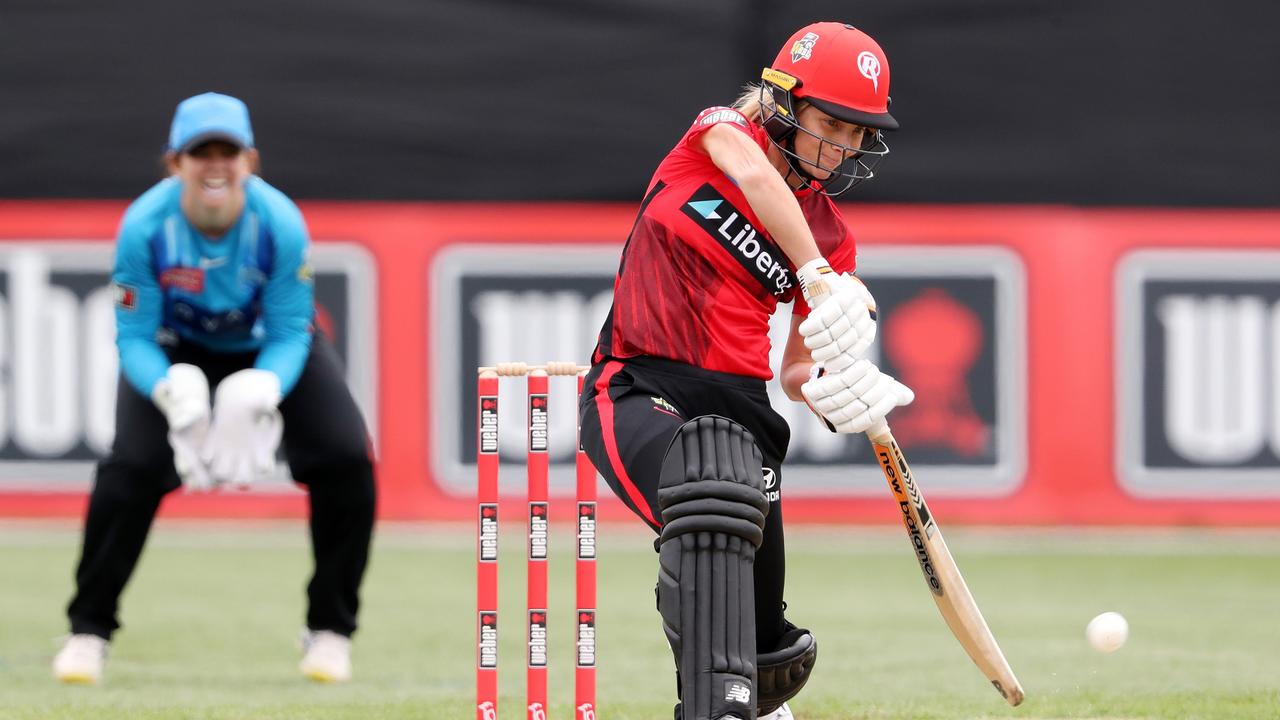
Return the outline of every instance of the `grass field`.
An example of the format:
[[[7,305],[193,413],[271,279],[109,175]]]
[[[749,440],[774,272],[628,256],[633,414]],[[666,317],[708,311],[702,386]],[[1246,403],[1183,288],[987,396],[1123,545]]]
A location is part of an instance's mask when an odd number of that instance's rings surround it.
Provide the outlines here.
[[[1231,720],[1280,717],[1280,538],[1275,533],[949,531],[948,540],[982,609],[1028,692],[1023,707],[1009,709],[972,665],[939,618],[900,529],[850,530],[793,528],[789,534],[789,616],[814,630],[820,645],[820,660],[808,689],[791,705],[801,720],[861,718],[1195,718]],[[0,718],[259,719],[471,719],[473,715],[473,534],[467,525],[424,531],[406,526],[380,527],[364,593],[363,624],[355,642],[356,680],[344,687],[313,686],[295,668],[309,551],[303,524],[244,525],[160,523],[124,600],[123,631],[116,636],[105,685],[93,688],[59,686],[49,678],[49,662],[58,645],[79,537],[72,524],[0,523]],[[672,664],[653,609],[654,558],[647,535],[604,525],[600,544],[599,716],[605,720],[667,720],[673,701]],[[522,716],[523,561],[503,567],[502,719]],[[571,561],[553,562],[552,634],[552,718],[571,718]],[[1120,610],[1132,623],[1128,646],[1104,656],[1086,646],[1082,627],[1102,610]],[[503,557],[520,557],[523,536],[503,535]],[[572,542],[566,529],[551,538],[562,553]]]

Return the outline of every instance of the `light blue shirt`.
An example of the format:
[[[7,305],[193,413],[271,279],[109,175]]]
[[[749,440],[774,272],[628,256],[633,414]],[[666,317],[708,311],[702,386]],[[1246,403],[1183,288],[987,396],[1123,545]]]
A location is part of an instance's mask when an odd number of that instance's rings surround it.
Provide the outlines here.
[[[166,375],[170,363],[159,342],[165,334],[176,334],[180,339],[220,353],[258,352],[254,366],[278,374],[284,395],[290,391],[300,375],[310,349],[314,311],[314,289],[309,257],[309,236],[301,213],[290,199],[255,175],[245,184],[246,204],[237,222],[220,238],[208,238],[188,222],[180,207],[181,184],[175,177],[163,180],[144,193],[126,211],[118,233],[113,280],[120,361],[124,375],[133,386],[149,398],[156,383]]]

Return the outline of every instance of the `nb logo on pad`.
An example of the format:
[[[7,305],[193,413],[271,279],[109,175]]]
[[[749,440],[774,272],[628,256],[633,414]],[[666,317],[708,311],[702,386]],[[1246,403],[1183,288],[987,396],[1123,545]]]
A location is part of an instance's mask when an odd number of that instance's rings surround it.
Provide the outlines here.
[[[726,693],[725,700],[731,702],[735,702],[745,704],[750,704],[751,700],[751,689],[743,684],[734,681],[729,687]]]

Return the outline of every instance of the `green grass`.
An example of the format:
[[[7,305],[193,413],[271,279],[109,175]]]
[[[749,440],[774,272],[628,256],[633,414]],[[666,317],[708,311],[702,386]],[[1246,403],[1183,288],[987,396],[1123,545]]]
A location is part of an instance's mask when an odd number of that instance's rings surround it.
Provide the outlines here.
[[[1195,718],[1231,720],[1280,717],[1280,535],[1258,533],[949,531],[948,540],[983,611],[1028,692],[1022,708],[1007,708],[942,624],[900,530],[792,529],[789,535],[789,615],[814,631],[822,648],[814,679],[792,706],[801,720],[920,718]],[[473,718],[473,534],[465,524],[423,531],[406,526],[380,528],[365,589],[362,628],[355,641],[356,679],[345,687],[313,686],[297,674],[295,639],[301,623],[309,554],[304,525],[160,524],[124,599],[122,623],[101,688],[64,687],[51,682],[48,666],[61,634],[79,536],[71,524],[0,523],[0,718],[240,719]],[[601,719],[669,719],[673,690],[671,662],[653,607],[654,556],[646,534],[605,525],[600,546],[599,693]],[[522,536],[504,535],[502,626],[502,718],[522,718]],[[553,564],[551,718],[571,717],[571,561]],[[1082,639],[1085,622],[1103,609],[1126,614],[1133,628],[1128,645],[1114,655],[1098,655]],[[563,553],[572,544],[566,530],[553,535],[553,552]]]

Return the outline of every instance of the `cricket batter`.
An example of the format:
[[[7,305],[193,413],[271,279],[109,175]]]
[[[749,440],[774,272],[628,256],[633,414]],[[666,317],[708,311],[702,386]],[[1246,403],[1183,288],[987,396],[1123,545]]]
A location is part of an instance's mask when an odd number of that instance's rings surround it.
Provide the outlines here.
[[[75,593],[67,609],[72,633],[52,664],[55,678],[66,683],[100,682],[110,640],[117,627],[118,598],[133,571],[162,498],[182,485],[189,491],[206,491],[220,486],[243,487],[274,473],[280,443],[295,479],[309,490],[315,569],[310,585],[302,673],[317,681],[340,682],[351,678],[350,637],[356,628],[359,588],[366,564],[374,519],[375,486],[366,425],[347,387],[334,347],[315,328],[308,231],[295,203],[255,174],[259,159],[246,105],[236,98],[208,92],[180,102],[173,119],[166,158],[169,175],[131,204],[120,225],[113,276],[120,367],[114,444],[109,455],[99,463],[88,509]],[[234,628],[234,617],[209,618]]]
[[[617,495],[659,535],[658,610],[677,665],[677,720],[792,719],[787,703],[806,683],[817,657],[814,636],[784,618],[784,536],[780,493],[790,428],[770,406],[764,383],[770,378],[768,322],[778,303],[796,300],[780,378],[788,398],[806,401],[833,430],[862,433],[914,398],[911,391],[860,356],[874,339],[873,299],[854,272],[856,241],[831,197],[872,176],[874,164],[888,152],[882,132],[899,127],[888,111],[890,74],[884,51],[871,37],[849,25],[827,21],[803,27],[790,38],[757,85],[749,85],[733,106],[706,108],[656,169],[623,252],[611,310],[600,333],[580,407],[584,448]]]

